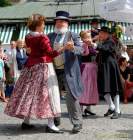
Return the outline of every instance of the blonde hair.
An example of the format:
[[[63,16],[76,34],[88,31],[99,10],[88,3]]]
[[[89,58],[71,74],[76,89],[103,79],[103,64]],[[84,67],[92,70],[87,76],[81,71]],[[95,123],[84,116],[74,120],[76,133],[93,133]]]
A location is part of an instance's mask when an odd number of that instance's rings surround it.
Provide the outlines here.
[[[35,31],[37,26],[41,26],[43,22],[45,23],[46,18],[42,15],[38,14],[34,14],[30,17],[29,18],[27,24],[27,25],[29,29],[29,30],[34,31]]]
[[[82,37],[83,39],[86,34],[90,34],[91,37],[91,32],[89,31],[81,31],[79,35],[80,35],[81,39]]]
[[[17,40],[17,47],[21,46],[25,47],[26,45],[24,40],[19,40],[21,39]]]

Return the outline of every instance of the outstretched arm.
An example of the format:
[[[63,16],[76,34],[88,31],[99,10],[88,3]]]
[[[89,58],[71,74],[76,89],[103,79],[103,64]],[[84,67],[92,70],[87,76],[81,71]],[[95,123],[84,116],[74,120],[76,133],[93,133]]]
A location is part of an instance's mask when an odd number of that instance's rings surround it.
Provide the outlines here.
[[[70,38],[72,39],[65,44],[66,50],[68,50],[72,52],[76,55],[78,55],[82,54],[84,50],[83,50],[79,35],[75,33],[71,33],[72,38]]]

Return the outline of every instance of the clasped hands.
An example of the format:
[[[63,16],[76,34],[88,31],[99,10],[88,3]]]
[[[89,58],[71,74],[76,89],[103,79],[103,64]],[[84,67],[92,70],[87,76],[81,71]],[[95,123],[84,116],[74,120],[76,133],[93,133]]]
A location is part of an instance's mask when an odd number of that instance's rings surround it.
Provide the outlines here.
[[[70,51],[74,49],[74,42],[72,41],[68,41],[67,43],[62,46],[64,47],[61,47],[58,51],[61,53],[66,50],[69,50]]]

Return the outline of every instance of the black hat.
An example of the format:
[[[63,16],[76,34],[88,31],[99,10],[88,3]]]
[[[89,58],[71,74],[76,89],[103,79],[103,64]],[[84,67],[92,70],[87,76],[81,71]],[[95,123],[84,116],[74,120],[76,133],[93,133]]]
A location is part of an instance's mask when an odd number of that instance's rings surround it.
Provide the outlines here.
[[[69,13],[65,11],[57,11],[56,14],[56,18],[53,20],[58,20],[59,19],[69,21],[70,20],[69,17]]]
[[[104,26],[102,27],[101,27],[100,31],[104,32],[109,33],[111,32],[109,27]]]
[[[99,21],[99,20],[95,18],[94,17],[91,21],[91,24],[97,23],[98,25]]]
[[[111,29],[111,33],[113,33],[111,34],[116,33],[116,26],[112,26]]]

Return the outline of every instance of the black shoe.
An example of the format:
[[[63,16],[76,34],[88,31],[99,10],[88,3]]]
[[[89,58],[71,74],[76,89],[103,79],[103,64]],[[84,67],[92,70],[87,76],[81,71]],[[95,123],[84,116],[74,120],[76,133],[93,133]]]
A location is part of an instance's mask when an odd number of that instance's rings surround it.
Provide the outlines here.
[[[113,114],[115,111],[115,110],[108,109],[108,110],[104,115],[104,117],[106,117]]]
[[[80,131],[82,128],[82,124],[76,124],[73,126],[72,133],[76,134],[75,133],[81,132]]]
[[[60,117],[56,117],[55,116],[54,121],[55,126],[59,126],[61,121],[60,122]]]
[[[60,130],[56,130],[52,129],[48,126],[46,128],[46,132],[51,133],[60,133],[60,134],[64,133],[64,132]]]
[[[22,123],[21,128],[22,130],[26,130],[35,128],[35,126],[30,124]]]
[[[111,115],[111,119],[117,119],[121,117],[121,111],[120,113],[114,112],[112,116]]]
[[[96,114],[92,112],[87,110],[86,108],[84,111],[85,116],[92,115],[90,116],[95,116]]]

